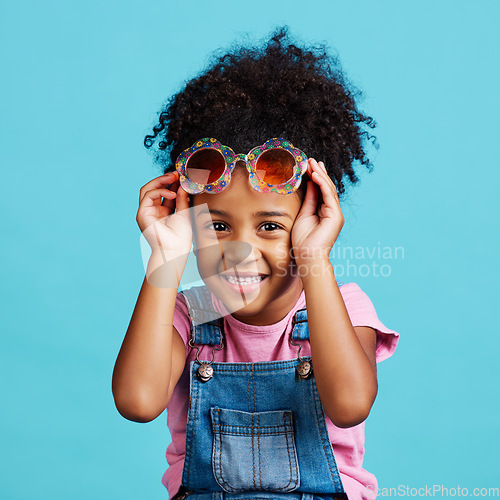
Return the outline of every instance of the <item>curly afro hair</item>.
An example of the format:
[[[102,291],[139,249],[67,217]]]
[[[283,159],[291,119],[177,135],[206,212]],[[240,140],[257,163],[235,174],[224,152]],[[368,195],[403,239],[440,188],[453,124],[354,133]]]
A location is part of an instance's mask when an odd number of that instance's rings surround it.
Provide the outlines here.
[[[144,144],[147,149],[155,146],[156,158],[165,172],[174,170],[176,157],[200,138],[214,137],[238,153],[244,153],[274,137],[285,138],[317,160],[323,161],[340,194],[345,192],[344,175],[352,185],[359,180],[353,169],[353,161],[358,162],[371,170],[372,166],[363,149],[367,140],[377,147],[376,139],[367,131],[375,127],[374,120],[358,111],[355,99],[361,96],[361,92],[348,83],[337,58],[329,54],[325,45],[303,48],[291,43],[287,27],[281,27],[275,31],[269,41],[259,47],[236,47],[226,54],[217,56],[205,71],[187,83],[183,89],[171,98],[160,112],[158,123],[153,129],[153,134],[145,137]]]

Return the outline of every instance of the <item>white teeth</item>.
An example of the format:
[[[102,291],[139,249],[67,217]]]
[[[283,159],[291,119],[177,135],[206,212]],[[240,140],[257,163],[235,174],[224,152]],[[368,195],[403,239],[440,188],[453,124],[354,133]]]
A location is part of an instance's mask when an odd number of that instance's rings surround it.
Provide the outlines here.
[[[261,282],[264,278],[264,276],[247,277],[243,278],[239,278],[232,276],[224,276],[227,281],[233,284],[241,285],[245,285],[257,283]]]

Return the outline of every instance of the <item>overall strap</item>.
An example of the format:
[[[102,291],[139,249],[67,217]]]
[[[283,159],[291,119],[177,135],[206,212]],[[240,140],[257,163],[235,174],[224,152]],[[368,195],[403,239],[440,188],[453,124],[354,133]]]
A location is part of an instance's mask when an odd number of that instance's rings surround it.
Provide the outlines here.
[[[292,320],[292,331],[291,336],[292,340],[309,340],[309,334],[307,322],[307,311],[305,308],[296,311]]]
[[[307,312],[306,307],[295,312],[292,322],[292,331],[291,336],[292,340],[309,340],[309,334],[307,322]],[[337,281],[337,284],[340,288],[344,283]]]
[[[199,286],[181,292],[185,298],[191,320],[191,330],[192,342],[195,344],[222,345],[223,318],[214,308],[212,302],[211,293],[206,286]]]

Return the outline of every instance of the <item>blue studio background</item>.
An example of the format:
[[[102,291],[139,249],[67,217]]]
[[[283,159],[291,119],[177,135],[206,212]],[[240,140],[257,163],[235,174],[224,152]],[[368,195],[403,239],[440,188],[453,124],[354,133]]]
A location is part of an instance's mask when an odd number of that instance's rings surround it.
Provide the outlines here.
[[[365,92],[360,108],[377,119],[378,151],[373,151],[374,172],[360,172],[361,181],[342,205],[347,220],[337,246],[363,249],[350,269],[343,254],[336,263],[346,264],[341,281],[355,281],[369,294],[383,323],[402,334],[395,356],[379,365],[379,394],[366,425],[366,468],[376,474],[381,488],[440,486],[447,488],[499,487],[498,460],[500,421],[498,352],[500,344],[495,317],[498,241],[498,199],[499,33],[500,4],[496,0],[402,2],[391,0],[349,2],[336,0],[235,2],[227,0],[173,2],[24,0],[2,3],[0,18],[1,79],[0,110],[2,313],[0,360],[1,395],[0,498],[11,500],[166,499],[161,477],[166,467],[165,450],[169,440],[165,413],[149,425],[129,422],[116,412],[111,392],[111,373],[144,276],[136,216],[139,188],[161,172],[141,144],[163,102],[206,65],[212,51],[248,34],[251,40],[261,40],[278,25],[288,24],[292,35],[307,42],[327,41],[338,53],[349,78]],[[395,251],[391,258],[369,253],[385,247]],[[384,267],[384,276],[373,273],[374,264]]]

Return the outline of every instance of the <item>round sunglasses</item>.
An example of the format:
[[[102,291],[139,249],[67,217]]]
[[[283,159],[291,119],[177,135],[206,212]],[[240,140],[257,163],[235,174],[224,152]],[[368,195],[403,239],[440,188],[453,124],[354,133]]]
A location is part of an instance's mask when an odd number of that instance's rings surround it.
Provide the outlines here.
[[[191,194],[199,194],[203,192],[215,194],[224,190],[230,182],[231,175],[238,161],[243,161],[249,173],[249,179],[253,188],[260,192],[267,193],[289,194],[298,189],[300,185],[302,176],[307,170],[307,157],[304,152],[294,147],[291,142],[281,138],[274,138],[269,140],[262,145],[254,148],[247,154],[236,154],[232,149],[213,138],[202,138],[178,156],[175,166],[179,174],[180,184],[185,191]]]

